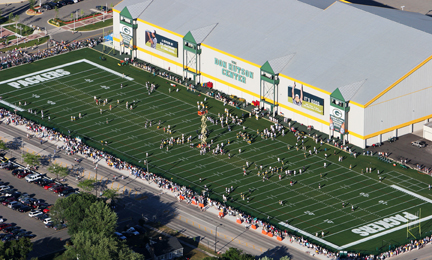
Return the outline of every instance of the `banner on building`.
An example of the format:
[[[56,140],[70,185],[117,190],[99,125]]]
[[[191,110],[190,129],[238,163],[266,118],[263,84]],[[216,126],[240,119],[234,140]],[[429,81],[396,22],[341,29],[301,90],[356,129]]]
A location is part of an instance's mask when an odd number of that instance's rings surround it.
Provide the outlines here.
[[[145,41],[147,46],[175,57],[178,57],[178,42],[157,34],[156,30],[146,30],[145,35]]]
[[[330,123],[329,125],[330,129],[340,133],[341,134],[345,134],[346,132],[345,115],[345,111],[336,107],[332,106],[330,106]]]
[[[122,24],[121,23],[120,34],[120,43],[125,47],[131,49],[133,48],[133,28],[129,26]]]
[[[288,86],[288,102],[298,106],[300,106],[311,111],[318,113],[322,115],[324,114],[324,101],[323,99],[304,91],[303,86],[299,87],[299,89],[294,82],[294,87]]]

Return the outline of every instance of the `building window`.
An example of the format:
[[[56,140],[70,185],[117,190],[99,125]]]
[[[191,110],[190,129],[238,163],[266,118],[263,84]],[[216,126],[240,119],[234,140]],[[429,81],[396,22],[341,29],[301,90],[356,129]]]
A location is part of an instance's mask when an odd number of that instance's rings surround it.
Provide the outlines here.
[[[121,21],[125,22],[129,24],[133,24],[132,23],[131,19],[127,18],[123,16],[121,16]]]

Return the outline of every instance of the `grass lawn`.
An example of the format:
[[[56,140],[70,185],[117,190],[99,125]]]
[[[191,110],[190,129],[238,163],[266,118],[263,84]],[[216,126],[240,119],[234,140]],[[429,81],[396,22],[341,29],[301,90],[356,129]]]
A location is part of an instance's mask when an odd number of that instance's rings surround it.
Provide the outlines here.
[[[110,20],[107,20],[95,23],[80,27],[76,28],[76,31],[89,31],[98,29],[111,26],[113,25],[113,19],[108,19]]]
[[[186,144],[165,145],[160,150],[161,140],[192,136],[195,147],[199,142],[197,135],[201,125],[201,119],[197,114],[197,102],[204,101],[205,96],[188,91],[181,86],[179,93],[166,80],[130,66],[117,67],[118,61],[108,57],[106,61],[99,60],[100,54],[90,49],[84,49],[0,72],[2,80],[12,79],[12,85],[20,83],[14,78],[60,65],[70,74],[37,83],[32,79],[16,88],[3,81],[0,85],[2,92],[2,104],[11,106],[20,102],[28,104],[20,114],[54,128],[84,138],[85,142],[141,166],[149,153],[149,167],[151,171],[201,192],[206,184],[210,191],[210,196],[221,201],[226,188],[232,186],[234,191],[228,195],[229,200],[226,204],[284,229],[292,229],[334,251],[343,250],[371,253],[382,251],[406,241],[407,218],[415,219],[415,215],[421,207],[422,231],[432,230],[431,192],[427,187],[431,177],[381,161],[377,157],[360,156],[356,158],[325,144],[321,145],[308,138],[303,139],[306,150],[301,150],[301,142],[291,132],[272,140],[258,134],[271,125],[268,120],[249,118],[247,112],[228,106],[208,97],[206,103],[211,118],[216,119],[227,107],[233,116],[245,117],[243,125],[232,125],[232,131],[207,121],[209,133],[207,143],[213,142],[212,148],[223,143],[227,155],[214,155],[210,152],[201,156],[199,150]],[[155,83],[158,88],[149,96],[145,82]],[[106,106],[95,104],[94,97],[109,100]],[[238,132],[250,135],[251,144],[245,142]],[[162,130],[169,126],[172,130],[172,136]],[[268,180],[263,180],[263,176],[258,176],[258,172],[267,174]],[[365,173],[365,168],[372,168],[372,173]],[[304,129],[298,122],[293,127]],[[36,111],[36,115],[28,113],[28,109]],[[270,167],[279,170],[271,174]],[[81,59],[93,62],[74,62]],[[42,109],[44,113],[44,120],[40,115]],[[75,116],[76,120],[71,122],[71,116]],[[130,78],[122,78],[123,73]],[[418,237],[416,230],[411,232]],[[240,194],[246,195],[244,201]],[[288,169],[292,174],[286,175]],[[101,146],[101,142],[108,144]],[[161,124],[158,130],[159,119]]]
[[[45,43],[49,38],[49,36],[46,36],[41,38],[29,41],[25,43],[21,43],[17,45],[9,46],[11,47],[1,48],[1,51],[7,51],[12,50],[16,48],[25,48],[34,46],[35,44],[39,45]]]
[[[5,28],[19,34],[23,36],[31,35],[32,34],[34,30],[30,27],[22,24],[20,24],[18,23],[16,28],[15,25],[16,24],[13,24],[5,26]],[[18,29],[21,28],[23,29]]]

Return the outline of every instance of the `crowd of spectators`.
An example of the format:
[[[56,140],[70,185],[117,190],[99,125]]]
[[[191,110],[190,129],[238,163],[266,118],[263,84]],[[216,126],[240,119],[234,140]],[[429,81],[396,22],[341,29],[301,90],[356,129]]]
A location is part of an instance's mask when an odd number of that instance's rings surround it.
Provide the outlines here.
[[[63,41],[59,42],[50,39],[47,44],[49,47],[45,49],[32,50],[20,48],[16,48],[12,50],[4,52],[0,52],[0,64],[1,62],[0,70],[11,67],[16,66],[27,63],[30,63],[37,60],[53,56],[62,53],[86,47],[90,47],[91,48],[102,42],[103,38],[101,37],[94,39],[88,39],[77,41],[67,42]]]

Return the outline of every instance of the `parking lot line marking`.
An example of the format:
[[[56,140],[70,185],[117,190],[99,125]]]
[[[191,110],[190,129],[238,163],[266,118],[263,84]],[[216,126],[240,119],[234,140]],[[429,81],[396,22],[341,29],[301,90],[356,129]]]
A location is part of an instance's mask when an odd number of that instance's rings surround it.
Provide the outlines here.
[[[206,230],[207,232],[206,227],[203,227],[205,228],[205,232]]]
[[[201,228],[199,223],[198,227]]]
[[[192,225],[194,225],[194,222],[192,222]]]

